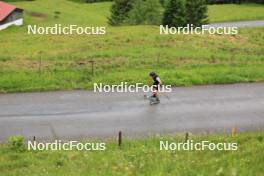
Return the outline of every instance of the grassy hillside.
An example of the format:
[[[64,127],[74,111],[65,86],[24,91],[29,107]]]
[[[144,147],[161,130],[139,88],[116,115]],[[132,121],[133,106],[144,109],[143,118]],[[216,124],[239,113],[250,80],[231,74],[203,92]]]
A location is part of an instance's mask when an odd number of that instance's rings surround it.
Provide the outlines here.
[[[111,2],[95,3],[88,4],[82,3],[74,3],[70,1],[66,0],[46,0],[48,1],[41,0],[37,0],[33,2],[13,2],[13,4],[25,9],[29,12],[32,11],[46,14],[48,16],[43,20],[38,21],[43,23],[54,23],[54,18],[53,12],[58,11],[62,13],[63,20],[60,20],[60,22],[65,22],[66,24],[74,22],[77,24],[85,24],[87,21],[89,24],[96,25],[94,24],[101,25],[106,24],[106,17],[109,16],[109,10],[112,4]],[[259,4],[243,4],[239,5],[235,4],[226,4],[222,5],[209,5],[208,8],[209,22],[230,21],[253,20],[259,20],[264,19],[264,6]],[[36,19],[29,17],[30,15],[26,14],[26,22],[31,23],[37,23]],[[71,18],[74,17],[74,20]],[[58,6],[57,4],[61,4]]]
[[[225,135],[217,136],[190,136],[195,142],[208,141],[215,143],[238,143],[238,151],[211,151],[207,150],[203,151],[160,151],[159,146],[160,140],[175,142],[184,142],[184,136],[168,137],[156,137],[138,140],[125,140],[121,149],[117,147],[116,142],[112,141],[108,141],[106,145],[106,151],[96,151],[92,152],[86,151],[35,151],[15,152],[5,145],[0,145],[0,170],[1,176],[7,176],[24,175],[28,176],[39,175],[58,176],[56,175],[65,176],[71,175],[80,176],[85,175],[94,176],[102,175],[106,176],[117,175],[124,176],[146,175],[157,176],[162,175],[166,176],[177,175],[186,176],[195,175],[212,176],[210,175],[228,176],[232,175],[247,176],[261,176],[264,172],[264,140],[263,142],[264,135],[263,131],[250,134],[240,134],[234,137]]]
[[[38,0],[31,2],[18,2],[14,4],[25,9],[25,25],[21,27],[13,27],[0,32],[0,92],[47,90],[66,89],[91,88],[93,82],[116,83],[127,81],[131,83],[141,82],[148,83],[147,73],[152,70],[156,70],[161,76],[165,83],[180,86],[199,84],[213,84],[264,81],[264,28],[246,29],[241,30],[238,35],[180,35],[160,36],[158,26],[135,26],[107,27],[107,34],[103,36],[92,36],[78,35],[73,36],[27,35],[27,24],[37,24],[43,26],[52,26],[57,23],[64,24],[77,24],[83,26],[105,26],[109,15],[110,3],[81,4],[63,0]],[[221,13],[225,21],[227,17],[226,10],[220,8],[230,9],[234,8],[235,14],[228,19],[238,19],[242,16],[251,18],[253,14],[259,14],[259,19],[263,13],[258,13],[264,7],[259,5],[245,5],[239,6],[235,5],[209,6],[209,13],[211,21],[221,21]],[[91,76],[91,68],[89,60],[95,60],[95,75]],[[254,13],[244,13],[246,9],[254,11]],[[40,70],[40,58],[42,59]],[[239,13],[238,9],[243,9]]]
[[[209,18],[211,22],[233,21],[253,20],[263,20],[264,18],[263,13],[264,15],[264,5],[256,4],[244,4],[240,5],[234,4],[229,4],[225,5],[210,5],[209,8],[208,15],[209,13]]]

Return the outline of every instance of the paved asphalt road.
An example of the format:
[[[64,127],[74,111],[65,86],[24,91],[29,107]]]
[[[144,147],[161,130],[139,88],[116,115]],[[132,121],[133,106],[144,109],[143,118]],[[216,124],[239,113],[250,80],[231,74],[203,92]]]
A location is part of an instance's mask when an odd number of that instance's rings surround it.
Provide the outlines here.
[[[216,27],[236,27],[240,28],[245,27],[263,27],[264,25],[264,20],[257,20],[253,21],[246,21],[230,22],[214,23],[213,23],[207,26]]]
[[[161,133],[165,132],[169,133],[190,131],[191,132],[205,133],[218,132],[230,132],[232,127],[237,127],[239,131],[264,129],[264,83],[257,83],[255,84],[242,84],[228,85],[206,86],[198,86],[187,88],[175,88],[172,92],[167,94],[168,98],[161,96],[161,104],[153,106],[149,105],[147,100],[143,100],[143,93],[131,94],[133,93],[113,93],[107,94],[95,93],[87,91],[74,91],[12,94],[0,95],[0,141],[5,140],[8,136],[22,134],[28,139],[35,135],[39,139],[78,139],[82,137],[93,138],[109,137],[115,136],[121,129],[125,135],[134,137],[143,135]]]

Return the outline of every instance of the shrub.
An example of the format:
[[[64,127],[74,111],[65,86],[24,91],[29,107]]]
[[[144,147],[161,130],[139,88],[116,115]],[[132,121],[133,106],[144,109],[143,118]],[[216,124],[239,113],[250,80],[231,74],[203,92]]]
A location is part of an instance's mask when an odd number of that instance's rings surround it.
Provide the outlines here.
[[[71,1],[79,3],[90,3],[103,2],[110,2],[114,0],[69,0]]]
[[[15,151],[20,151],[20,152],[25,150],[24,139],[24,137],[22,136],[13,136],[12,138],[11,136],[8,140],[8,144],[9,148]]]
[[[159,1],[160,0],[136,0],[134,3],[133,7],[129,14],[129,17],[128,22],[131,24],[149,24],[156,25],[161,23],[161,11],[162,7]]]
[[[59,15],[62,13],[59,11],[54,11],[54,14]]]
[[[129,14],[129,16],[128,23],[133,24],[143,24],[145,22],[146,18],[146,5],[147,7],[146,1],[142,0],[136,0],[133,5],[133,7]]]
[[[86,3],[90,3],[103,2],[110,2],[114,0],[86,0]]]
[[[130,10],[132,9],[134,0],[115,0],[115,1],[111,8],[111,16],[112,17],[108,18],[108,23],[111,25],[119,25],[125,22],[128,18]]]
[[[161,3],[162,7],[166,7],[167,6],[167,2],[169,1],[166,0],[160,0],[160,5]]]
[[[161,11],[162,7],[159,0],[146,0],[146,3],[147,5],[145,9],[146,11],[146,18],[147,24],[155,24],[157,25],[161,23],[162,16]]]

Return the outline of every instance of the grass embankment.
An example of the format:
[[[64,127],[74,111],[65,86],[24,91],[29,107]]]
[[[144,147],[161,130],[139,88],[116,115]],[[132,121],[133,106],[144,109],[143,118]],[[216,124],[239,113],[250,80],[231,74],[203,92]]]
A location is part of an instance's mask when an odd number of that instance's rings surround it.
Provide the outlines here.
[[[109,13],[110,3],[81,4],[63,0],[38,0],[31,2],[20,2],[15,4],[25,9],[25,24],[22,28],[14,27],[0,32],[0,92],[8,92],[90,88],[94,82],[102,82],[106,84],[117,84],[122,81],[126,81],[132,84],[138,82],[148,83],[148,71],[156,70],[162,78],[165,84],[180,86],[207,84],[215,84],[264,81],[264,28],[246,29],[241,30],[238,35],[233,36],[223,35],[177,35],[163,36],[159,34],[159,28],[155,26],[137,26],[107,27],[107,34],[103,36],[55,36],[27,35],[27,24],[37,24],[41,26],[52,26],[57,23],[64,24],[76,24],[84,26],[106,26]],[[236,8],[234,15],[230,14],[228,21],[242,16],[251,19],[253,14],[259,14],[259,19],[263,13],[257,13],[264,8],[260,5],[247,5],[218,5],[209,6],[209,13],[211,21],[216,21],[226,20],[227,13],[222,7],[226,9]],[[91,76],[91,67],[89,62],[92,58],[95,62],[95,76]],[[39,71],[39,61],[42,57],[41,75]],[[244,13],[245,9],[254,11],[254,13]]]
[[[240,4],[242,5],[234,4],[228,4],[224,5],[210,5],[209,8],[208,12],[209,16],[209,20],[212,22],[213,22],[235,21],[254,20],[264,20],[264,16],[263,13],[264,9],[264,5],[256,4]]]
[[[260,176],[264,173],[264,132],[240,134],[234,137],[225,135],[205,136],[190,136],[195,142],[208,141],[215,143],[238,143],[238,151],[211,151],[207,150],[203,151],[160,151],[159,146],[160,140],[167,140],[171,142],[183,142],[185,136],[167,137],[155,137],[146,139],[134,140],[125,140],[121,149],[117,147],[116,143],[110,141],[106,143],[107,150],[103,151],[95,151],[91,152],[87,151],[31,151],[17,152],[12,150],[5,145],[0,145],[0,170],[1,176],[6,176],[25,175],[29,176],[34,175],[61,175],[65,176],[72,175],[78,176],[79,175],[103,175],[107,176],[114,175],[149,175],[153,176],[164,175],[179,175],[183,176],[196,175],[212,176],[210,175],[228,176],[232,175],[247,176],[251,175]]]

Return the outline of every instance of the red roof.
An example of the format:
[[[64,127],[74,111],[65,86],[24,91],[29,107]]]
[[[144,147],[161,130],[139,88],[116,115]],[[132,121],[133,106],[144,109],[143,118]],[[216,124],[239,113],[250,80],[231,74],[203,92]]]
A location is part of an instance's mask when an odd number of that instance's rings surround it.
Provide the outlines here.
[[[17,7],[13,5],[8,4],[1,1],[0,2],[0,21],[4,20],[6,17],[16,9],[17,9]]]

